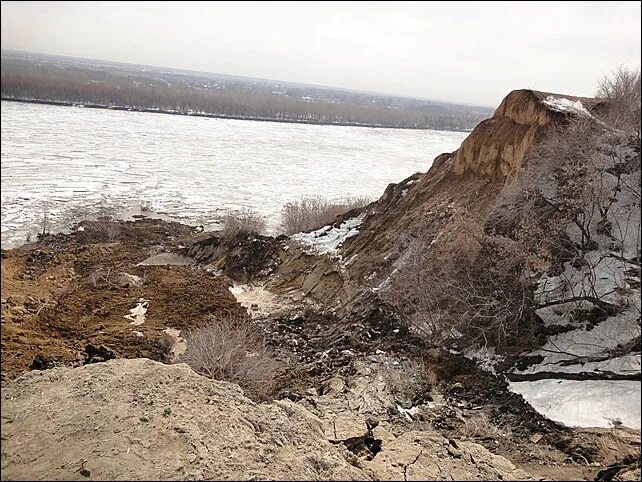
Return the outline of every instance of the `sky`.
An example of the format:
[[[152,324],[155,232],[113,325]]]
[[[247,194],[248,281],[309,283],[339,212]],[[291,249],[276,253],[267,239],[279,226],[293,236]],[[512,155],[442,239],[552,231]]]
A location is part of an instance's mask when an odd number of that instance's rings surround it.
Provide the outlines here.
[[[494,107],[512,89],[527,88],[583,96],[593,96],[597,79],[619,66],[640,67],[641,2],[331,2],[1,2],[1,48],[306,83]]]

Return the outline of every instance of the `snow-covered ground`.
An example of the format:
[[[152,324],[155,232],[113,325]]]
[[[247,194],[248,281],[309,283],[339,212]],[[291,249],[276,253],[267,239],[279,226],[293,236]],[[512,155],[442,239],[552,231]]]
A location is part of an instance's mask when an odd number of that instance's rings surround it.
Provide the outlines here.
[[[616,254],[603,249],[587,252],[584,257],[585,264],[577,269],[568,261],[562,274],[541,279],[535,298],[542,304],[570,299],[574,296],[593,296],[619,309],[611,316],[606,316],[594,325],[574,320],[580,310],[589,311],[595,306],[586,300],[553,305],[536,311],[545,324],[565,327],[569,330],[549,336],[546,344],[528,355],[541,357],[541,361],[522,370],[514,370],[515,374],[530,375],[546,372],[551,374],[549,379],[510,383],[511,390],[521,394],[536,410],[550,418],[570,426],[609,427],[616,420],[631,428],[640,428],[641,385],[639,380],[563,380],[554,374],[606,374],[639,376],[641,369],[641,358],[638,350],[618,354],[618,348],[634,342],[640,335],[640,300],[639,277],[630,269],[635,266]]]
[[[336,254],[339,248],[345,240],[359,233],[359,227],[365,217],[365,213],[360,214],[362,215],[346,220],[337,227],[330,225],[325,226],[315,231],[308,233],[299,233],[292,236],[291,238],[301,243],[308,252],[318,254]]]
[[[6,248],[23,243],[28,232],[38,233],[45,205],[54,228],[64,228],[69,222],[100,211],[101,207],[123,210],[146,203],[154,210],[191,223],[210,225],[227,209],[253,208],[266,217],[271,228],[276,227],[283,204],[305,195],[320,195],[332,198],[351,196],[379,197],[390,182],[396,182],[417,171],[427,171],[437,154],[457,149],[467,134],[455,132],[305,125],[207,118],[2,102],[1,164],[2,184],[2,246]]]
[[[579,100],[575,101],[562,97],[557,97],[551,95],[546,98],[543,103],[554,110],[561,112],[573,113],[574,114],[579,115],[592,116]]]
[[[628,427],[640,429],[641,425],[641,414],[640,405],[641,401],[640,381],[629,381],[587,380],[583,381],[571,380],[547,379],[535,381],[511,383],[511,390],[521,394],[535,409],[552,420],[560,422],[568,426],[589,427],[610,427],[618,421]]]

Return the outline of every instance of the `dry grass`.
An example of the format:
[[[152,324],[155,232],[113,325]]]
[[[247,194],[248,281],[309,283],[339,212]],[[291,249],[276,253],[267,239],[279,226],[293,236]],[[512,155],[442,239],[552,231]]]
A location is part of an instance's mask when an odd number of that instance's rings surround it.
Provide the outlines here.
[[[474,440],[494,440],[506,438],[512,438],[512,433],[508,427],[501,428],[494,424],[488,419],[487,415],[481,412],[477,415],[472,417],[466,417],[462,426],[458,431],[458,433],[463,439]]]
[[[260,399],[268,399],[274,394],[279,365],[262,336],[258,332],[256,326],[250,319],[230,316],[223,318],[211,317],[208,325],[192,330],[185,335],[187,350],[177,361],[187,363],[194,371],[211,378],[236,383],[246,390],[250,396]]]
[[[252,209],[242,209],[237,211],[231,211],[226,214],[223,220],[223,229],[222,233],[225,239],[232,239],[239,233],[251,233],[260,234],[266,231],[266,222],[261,216]]]
[[[291,235],[299,232],[310,231],[326,225],[330,223],[338,216],[352,209],[363,207],[371,202],[371,199],[363,196],[357,197],[350,197],[332,200],[316,196],[318,197],[304,197],[298,200],[286,204],[283,209],[281,226],[284,234]]]
[[[380,372],[386,385],[394,397],[396,401],[408,406],[412,406],[421,403],[430,389],[436,385],[437,381],[437,375],[423,361],[416,359],[402,361],[399,365],[387,367]]]

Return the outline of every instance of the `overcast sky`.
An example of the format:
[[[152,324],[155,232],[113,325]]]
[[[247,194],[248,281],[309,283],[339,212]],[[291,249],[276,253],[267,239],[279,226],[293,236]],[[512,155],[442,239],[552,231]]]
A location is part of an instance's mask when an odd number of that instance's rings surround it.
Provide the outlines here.
[[[457,102],[496,106],[511,89],[527,88],[587,96],[593,95],[596,79],[619,65],[640,66],[640,2],[445,3],[331,3],[141,2],[1,2],[1,32],[2,48],[91,58],[326,85]]]

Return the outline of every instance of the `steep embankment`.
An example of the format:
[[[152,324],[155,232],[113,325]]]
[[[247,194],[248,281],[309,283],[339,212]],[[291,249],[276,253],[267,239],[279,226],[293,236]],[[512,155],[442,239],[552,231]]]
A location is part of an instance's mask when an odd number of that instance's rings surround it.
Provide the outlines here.
[[[598,116],[607,106],[604,101],[525,90],[510,92],[491,118],[479,124],[456,152],[438,156],[427,174],[417,174],[387,188],[381,199],[362,210],[347,213],[332,226],[297,238],[305,254],[292,249],[279,268],[279,277],[271,285],[278,290],[296,285],[321,302],[343,307],[352,316],[369,312],[365,305],[376,306],[396,296],[399,305],[417,304],[419,313],[412,313],[433,335],[445,318],[436,312],[444,305],[446,313],[457,304],[465,306],[454,318],[455,330],[470,329],[482,346],[496,343],[486,335],[507,338],[518,333],[510,348],[527,356],[514,357],[515,368],[506,372],[516,389],[552,418],[575,425],[602,426],[620,423],[639,428],[640,368],[640,140],[605,124]],[[523,256],[522,273],[502,285],[496,279],[515,267],[509,263]],[[441,283],[442,291],[430,299],[422,298],[429,289]],[[326,250],[328,237],[344,236],[330,251]],[[331,255],[311,261],[307,258],[314,251]],[[589,390],[590,395],[580,404],[577,390]],[[399,285],[391,286],[402,272],[411,273]],[[594,410],[578,417],[579,406]],[[480,320],[496,330],[474,324]],[[499,325],[500,316],[506,317],[506,325]],[[550,398],[541,398],[542,391],[552,394]],[[421,302],[429,311],[421,312]]]
[[[423,236],[430,240],[434,240],[454,216],[463,211],[482,224],[508,179],[516,175],[530,152],[551,126],[565,122],[570,111],[557,107],[553,99],[563,98],[558,95],[526,90],[518,90],[512,92],[504,99],[491,118],[481,122],[464,141],[457,151],[438,156],[426,174],[412,176],[397,184],[391,184],[380,199],[367,209],[368,214],[360,228],[360,235],[345,242],[343,257],[355,260],[350,266],[351,279],[361,280],[376,273],[372,279],[380,279],[391,271],[394,262],[400,254],[399,245],[404,235],[421,223]],[[601,101],[581,98],[582,104],[589,108],[600,108]],[[577,100],[577,98],[564,95],[564,99]]]
[[[465,212],[479,222],[483,222],[505,185],[505,180],[518,172],[531,150],[544,135],[550,126],[564,123],[573,112],[573,102],[578,101],[588,109],[601,110],[604,101],[525,90],[515,90],[504,99],[491,118],[481,122],[464,141],[459,150],[438,156],[427,173],[417,173],[396,184],[389,184],[380,199],[363,209],[350,212],[337,219],[333,226],[338,228],[348,220],[359,219],[350,237],[346,237],[340,247],[327,253],[342,263],[325,263],[315,259],[313,268],[310,261],[301,261],[298,250],[282,256],[283,262],[279,269],[280,278],[272,284],[277,289],[291,289],[296,286],[303,286],[303,291],[324,302],[348,302],[365,286],[377,286],[395,269],[394,263],[402,255],[404,237],[421,225],[422,235],[429,240],[435,239],[456,215]],[[328,233],[320,231],[316,243],[323,244]],[[303,249],[305,254],[314,253],[316,249]]]

